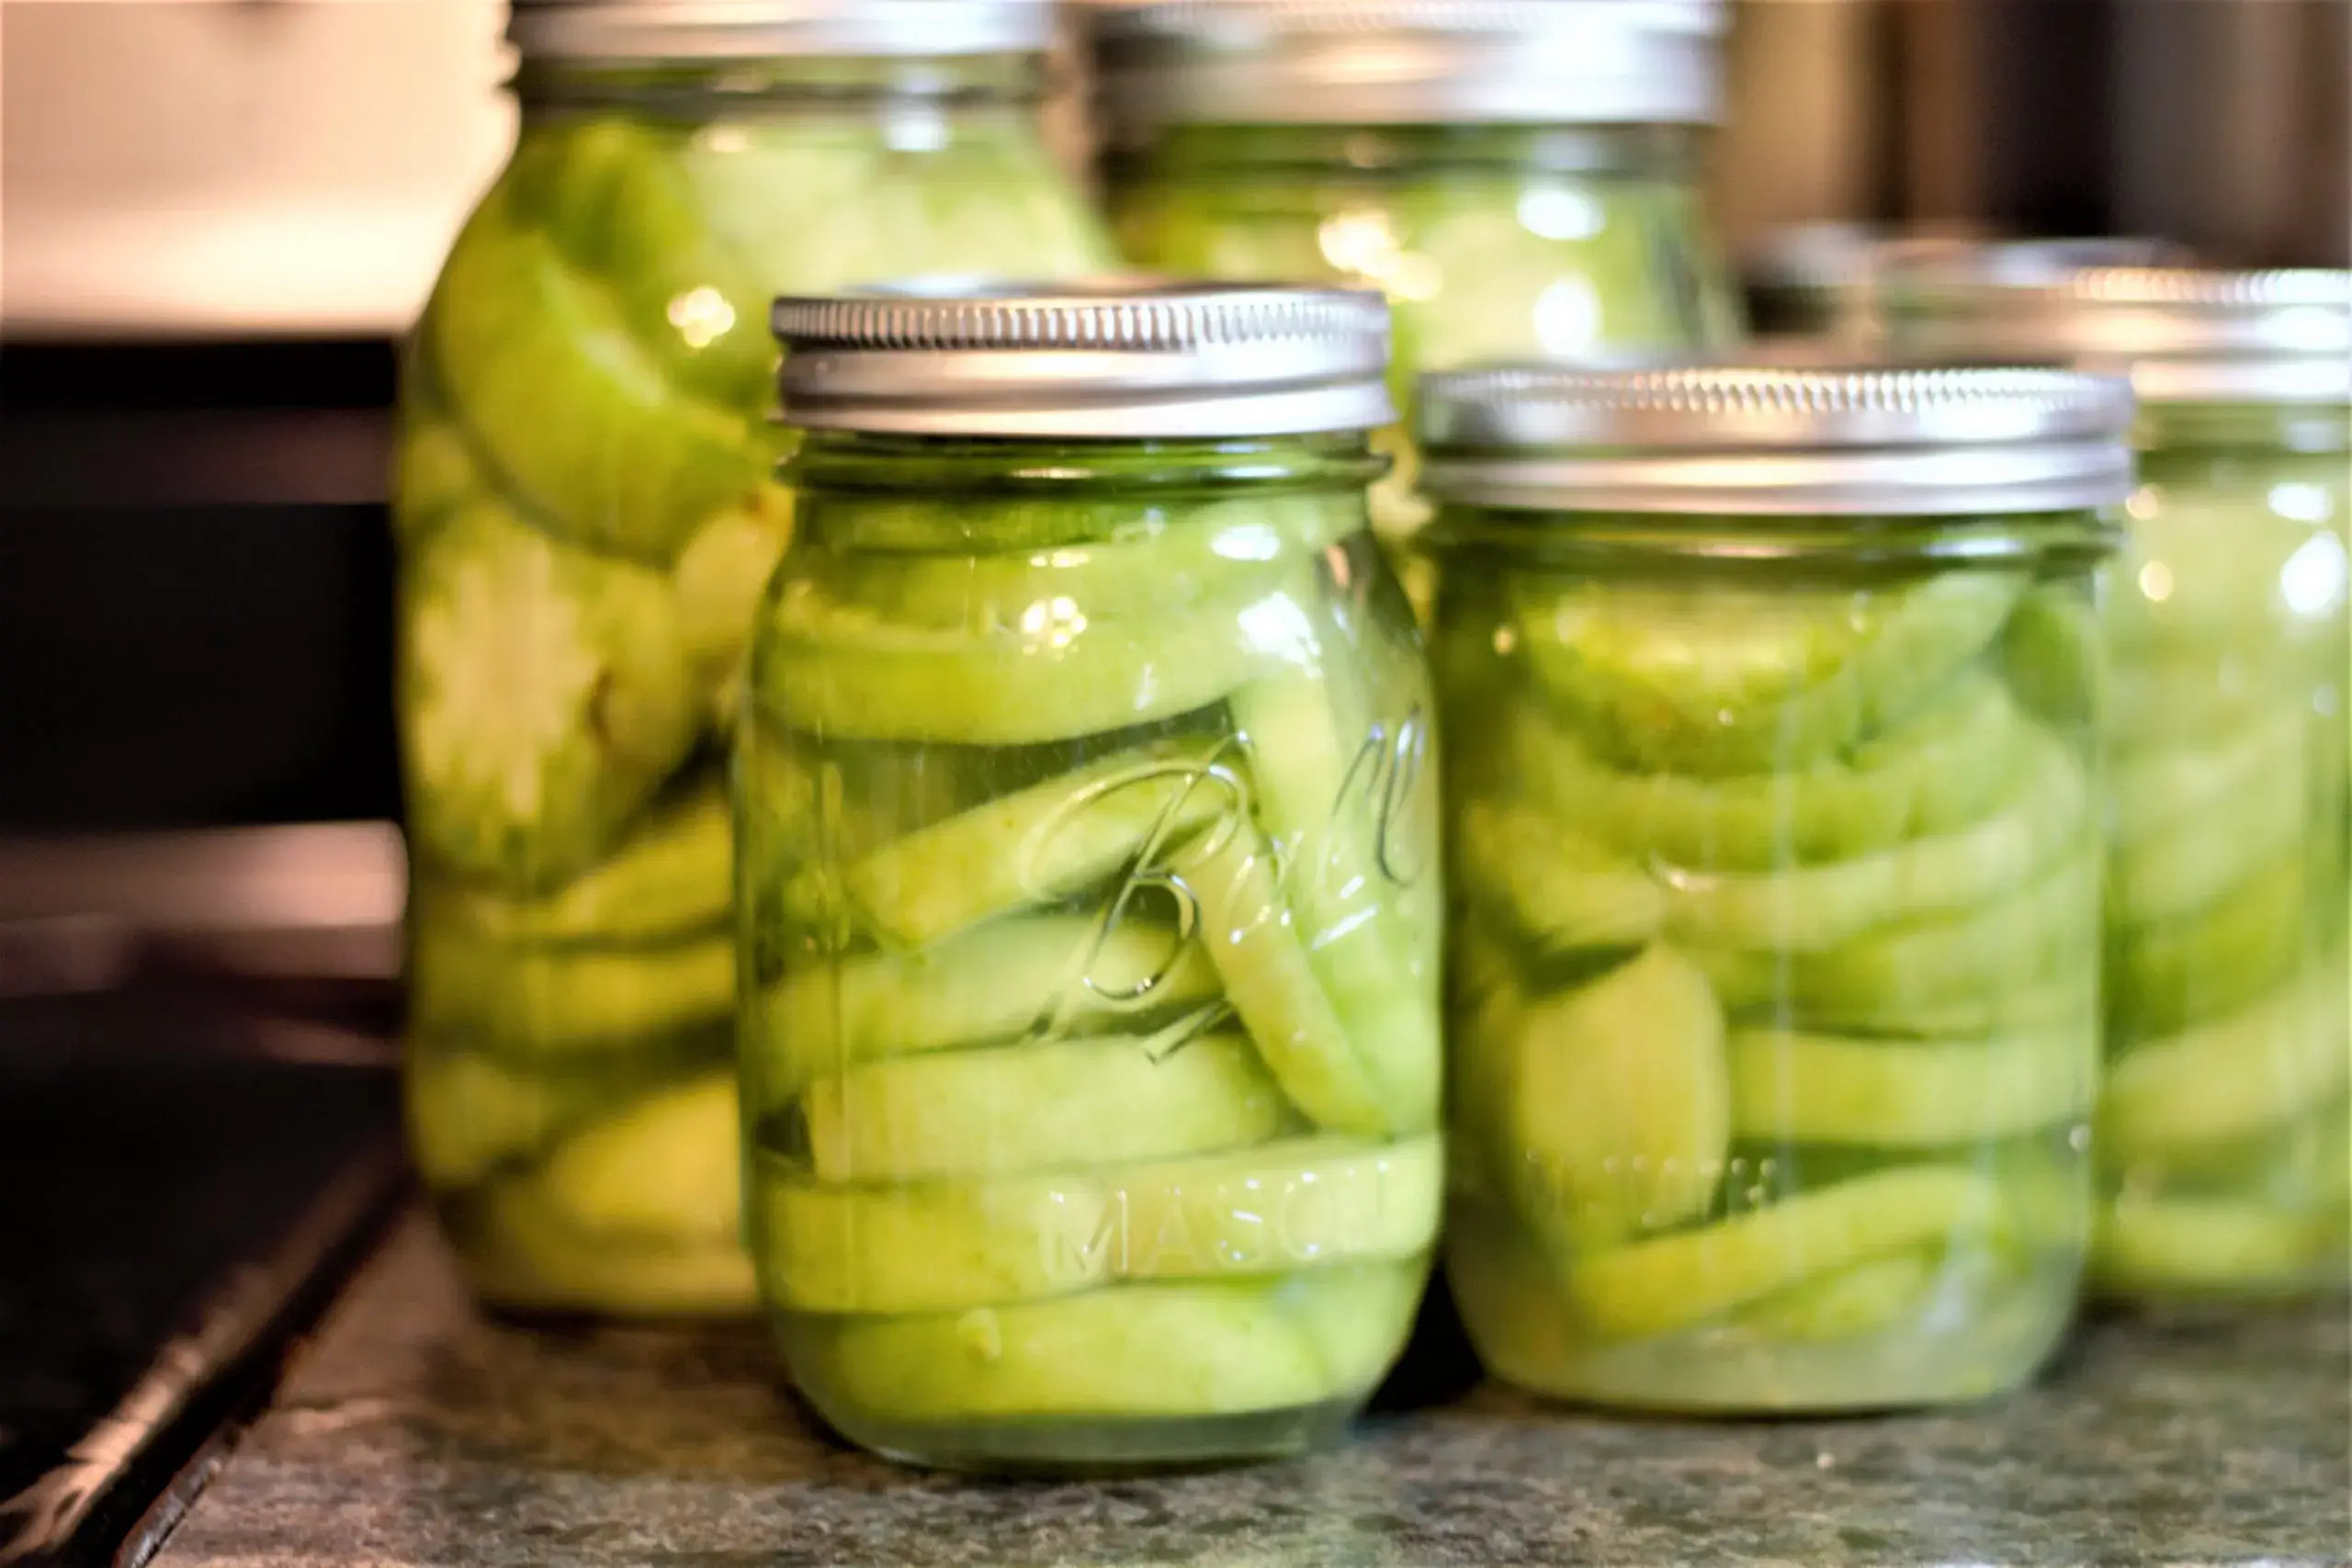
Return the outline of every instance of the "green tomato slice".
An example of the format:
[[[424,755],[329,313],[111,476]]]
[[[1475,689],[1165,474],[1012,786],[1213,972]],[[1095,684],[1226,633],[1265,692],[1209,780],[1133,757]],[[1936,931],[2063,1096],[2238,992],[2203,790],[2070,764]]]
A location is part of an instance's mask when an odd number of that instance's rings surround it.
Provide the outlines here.
[[[2135,846],[2177,829],[2182,821],[2211,811],[2233,812],[2249,791],[2258,791],[2267,777],[2301,769],[2307,716],[2282,706],[2282,710],[2266,713],[2204,740],[2147,746],[2123,754],[2111,768],[2109,779],[2110,837],[2120,845]]]
[[[2091,789],[2084,770],[2055,739],[2039,735],[1998,812],[1969,828],[1849,860],[1771,873],[1661,872],[1666,886],[1666,928],[1674,940],[1696,945],[1803,953],[1820,952],[1856,940],[1878,927],[1905,924],[1970,909],[2028,880],[2086,830]]]
[[[699,1317],[749,1314],[756,1305],[756,1282],[750,1260],[739,1243],[625,1235],[579,1230],[535,1179],[526,1176],[496,1181],[468,1203],[455,1227],[471,1280],[484,1298],[511,1308],[537,1311],[588,1311],[650,1318]]]
[[[532,900],[506,897],[458,884],[420,886],[413,897],[423,918],[461,920],[489,942],[522,946],[659,942],[711,930],[726,922],[730,904],[731,824],[725,791],[706,785],[658,805],[609,858],[555,892]]]
[[[428,908],[411,925],[409,970],[411,1022],[423,1035],[469,1042],[488,1053],[517,1060],[623,1054],[699,1030],[725,1032],[735,1006],[734,947],[723,931],[662,945],[632,948],[516,948],[489,942],[464,922],[433,917]]]
[[[665,366],[632,334],[613,295],[568,264],[553,239],[514,214],[511,201],[494,191],[467,225],[448,257],[422,328],[444,378],[451,411],[492,468],[534,514],[578,543],[666,567],[704,520],[754,495],[767,474],[770,439],[749,412],[697,400],[674,385]]]
[[[778,1160],[762,1170],[763,1274],[772,1299],[795,1311],[895,1314],[947,1311],[1068,1294],[1118,1280],[1257,1276],[1379,1259],[1411,1259],[1427,1254],[1436,1236],[1442,1171],[1435,1135],[1389,1146],[1321,1137],[1277,1142],[1236,1154],[1152,1164],[886,1188],[820,1186]]]
[[[821,737],[996,746],[1063,741],[1156,723],[1210,706],[1248,681],[1312,656],[1304,610],[1283,592],[1189,614],[1094,618],[1079,601],[1057,597],[1023,624],[983,634],[895,621],[831,598],[817,577],[794,571],[789,559],[753,648],[755,699],[787,722]]]
[[[534,1179],[544,1199],[562,1224],[580,1232],[662,1237],[714,1247],[734,1247],[741,1235],[742,1167],[737,1093],[732,1073],[717,1073],[654,1092],[584,1125],[553,1148]]]
[[[2116,845],[2109,865],[2108,894],[2114,923],[2139,924],[2174,919],[2220,897],[2275,856],[2303,842],[2309,811],[2307,777],[2299,761],[2250,777],[2226,807],[2177,820],[2154,836]]]
[[[1918,1314],[1942,1273],[1942,1248],[1920,1247],[1866,1262],[1789,1287],[1736,1312],[1735,1321],[1745,1329],[1773,1339],[1815,1343],[1858,1339],[1881,1333]]]
[[[1593,1333],[1607,1338],[1641,1338],[1689,1330],[1802,1282],[1925,1247],[1948,1245],[2006,1223],[2003,1195],[1996,1182],[1969,1166],[1931,1164],[1884,1168],[1702,1226],[1577,1256],[1559,1272],[1570,1308]]]
[[[2312,1106],[2334,1099],[2352,1077],[2352,1043],[2347,1043],[2347,976],[2340,962],[2239,1012],[2133,1047],[2109,1065],[2100,1100],[2096,1132],[2105,1157],[2117,1162],[2161,1158],[2166,1151],[2222,1143],[2290,1121]]]
[[[490,502],[477,500],[413,547],[403,568],[397,655],[413,845],[424,862],[523,894],[565,884],[605,853],[691,750],[700,717],[697,691],[667,584],[657,574],[561,547]]]
[[[838,874],[839,897],[845,900],[854,924],[891,942],[922,945],[995,917],[1058,901],[1138,863],[1160,859],[1189,832],[1245,808],[1247,787],[1220,760],[1217,743],[1165,742],[1114,754],[906,835],[849,864]],[[786,887],[786,905],[796,919],[822,927],[833,898],[831,875],[812,868]]]
[[[2136,1294],[2188,1293],[2255,1296],[2341,1288],[2352,1213],[2343,1206],[2303,1212],[2256,1200],[2215,1196],[2150,1197],[2126,1193],[2106,1207],[2098,1216],[2091,1257],[2091,1277],[2102,1290]]]
[[[2230,889],[2185,916],[2116,930],[2112,908],[2108,952],[2108,1001],[2111,1027],[2120,1042],[2169,1034],[2240,1009],[2268,994],[2309,958],[2306,936],[2312,908],[2313,867],[2301,844],[2290,846]]]
[[[2002,1139],[2089,1116],[2095,1097],[2099,1038],[2095,1018],[2086,1009],[2074,1024],[1997,1038],[1911,1042],[1842,1037],[1771,1029],[1735,1029],[1727,1043],[1735,1137],[1742,1140],[1885,1147],[1957,1145]]]
[[[1508,1120],[1514,1184],[1523,1211],[1541,1235],[1576,1245],[1665,1226],[1708,1209],[1724,1170],[1731,1127],[1731,1087],[1725,1065],[1724,1014],[1703,974],[1674,950],[1659,944],[1587,986],[1529,1003],[1520,1011],[1517,1039],[1483,1044],[1511,1053]]]
[[[849,955],[796,967],[750,1001],[744,1037],[764,1094],[787,1095],[820,1074],[836,1073],[884,1057],[1013,1041],[1033,1034],[1098,1031],[1118,1021],[1197,1021],[1219,998],[1216,979],[1199,943],[1137,919],[1106,926],[1099,916],[1023,916],[984,925],[921,950]]]
[[[1585,950],[1639,947],[1657,933],[1666,919],[1666,894],[1656,880],[1621,852],[1582,834],[1559,819],[1508,799],[1484,798],[1464,803],[1455,826],[1455,874],[1466,897],[1475,901],[1541,959]]]
[[[1987,812],[2017,773],[2037,732],[1996,679],[1965,671],[1948,691],[1849,754],[1784,771],[1708,778],[1665,773],[1625,773],[1604,761],[1561,726],[1537,714],[1515,715],[1508,745],[1516,759],[1515,777],[1532,795],[1628,852],[1675,865],[1733,871],[1773,871],[1795,863],[1838,862],[1963,826]]]
[[[1996,988],[2045,978],[2097,930],[2098,856],[2086,826],[2079,852],[2067,853],[2014,896],[1992,899],[1949,918],[1877,931],[1823,953],[1781,953],[1692,948],[1734,1011],[1789,1006],[1802,1018],[1872,1016],[1907,1032],[1918,1031],[1902,1021],[1915,1010],[1940,1010]]]
[[[2015,573],[1950,573],[1879,591],[1744,595],[1730,603],[1722,587],[1679,588],[1585,582],[1514,585],[1515,626],[1538,680],[1582,719],[1581,728],[1605,753],[1640,769],[1712,774],[1782,771],[1812,767],[1906,716],[1996,637],[2026,585]]]
[[[918,1180],[1168,1157],[1250,1145],[1275,1135],[1285,1121],[1283,1100],[1245,1040],[1212,1033],[1168,1046],[1122,1036],[1050,1041],[877,1060],[810,1083],[801,1101],[811,1162],[816,1178],[827,1183]]]
[[[727,1059],[727,1042],[721,1033],[707,1032],[646,1049],[594,1059],[573,1071],[526,1070],[461,1045],[420,1035],[411,1040],[404,1063],[403,1088],[410,1147],[428,1187],[440,1192],[471,1187],[498,1168],[533,1156],[598,1111],[648,1092],[681,1076]]]
[[[1314,1270],[1275,1280],[1127,1284],[1055,1301],[925,1315],[818,1318],[796,1325],[793,1360],[823,1405],[868,1419],[921,1424],[1050,1417],[1165,1418],[1301,1408],[1359,1397],[1375,1384],[1404,1342],[1426,1270],[1417,1262]]]

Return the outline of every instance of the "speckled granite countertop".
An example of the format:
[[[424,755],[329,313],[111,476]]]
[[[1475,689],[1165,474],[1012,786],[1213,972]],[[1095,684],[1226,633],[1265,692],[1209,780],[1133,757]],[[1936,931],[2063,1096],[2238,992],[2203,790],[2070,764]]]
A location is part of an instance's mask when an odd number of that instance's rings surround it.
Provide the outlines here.
[[[447,1256],[423,1222],[409,1222],[353,1286],[281,1392],[163,1545],[156,1568],[662,1564],[665,1568],[1012,1568],[1044,1564],[1491,1567],[1506,1564],[2352,1564],[2352,1330],[2337,1313],[2256,1319],[2229,1329],[2096,1323],[2041,1388],[1987,1409],[1933,1418],[1712,1426],[1598,1421],[1550,1413],[1488,1388],[1442,1408],[1369,1420],[1344,1450],[1305,1461],[1173,1479],[1091,1484],[982,1483],[901,1472],[832,1445],[780,1390],[757,1331],[612,1330],[550,1337],[488,1325],[469,1311]]]

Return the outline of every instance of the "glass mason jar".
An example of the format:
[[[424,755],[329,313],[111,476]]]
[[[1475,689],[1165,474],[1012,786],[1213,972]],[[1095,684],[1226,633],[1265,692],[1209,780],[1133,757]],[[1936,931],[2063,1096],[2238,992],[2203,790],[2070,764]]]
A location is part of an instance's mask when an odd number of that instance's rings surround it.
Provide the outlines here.
[[[761,316],[774,293],[981,265],[1054,274],[1091,268],[1108,254],[1080,202],[1057,176],[1031,123],[1035,58],[1051,25],[1044,4],[740,5],[716,14],[638,4],[525,4],[514,17],[524,124],[514,156],[458,238],[405,356],[394,517],[399,552],[398,698],[411,847],[409,1116],[417,1160],[481,1293],[508,1308],[660,1313],[752,1308],[754,1290],[741,1246],[733,1077],[729,818],[721,764],[755,598],[790,534],[790,502],[771,476],[780,444],[767,422],[775,351]]]
[[[2095,1140],[2105,1200],[2093,1261],[2094,1283],[2111,1293],[2165,1298],[2277,1296],[2346,1290],[2352,1235],[2352,976],[2346,976],[2348,748],[2346,524],[2352,510],[2352,276],[2343,273],[2232,274],[2155,268],[2035,271],[1996,248],[1907,278],[1894,330],[1928,350],[2017,352],[2130,367],[2141,397],[2141,474],[2106,626],[2114,678],[2108,721],[2107,1077]]]
[[[1088,1470],[1287,1453],[1329,1437],[1368,1395],[1403,1346],[1427,1277],[1441,1201],[1439,917],[1430,693],[1412,619],[1368,532],[1365,489],[1382,468],[1365,434],[1394,417],[1383,380],[1386,309],[1368,292],[1178,288],[779,301],[785,417],[808,432],[791,467],[802,526],[759,612],[737,762],[742,1077],[752,1174],[747,1219],[762,1290],[797,1385],[844,1436],[897,1459],[978,1470]]]
[[[1096,24],[1103,105],[1113,136],[1104,173],[1115,234],[1130,261],[1183,275],[1250,279],[1331,278],[1385,289],[1395,310],[1394,389],[1405,408],[1417,373],[1484,360],[1729,344],[1741,330],[1736,288],[1712,242],[1698,187],[1704,135],[1719,116],[1722,6],[1713,0],[1582,0],[1578,5],[1492,6],[1374,0],[1308,6],[1219,6],[1164,1],[1112,8]],[[1397,471],[1374,492],[1374,524],[1385,540],[1402,541],[1424,522],[1410,444],[1400,429],[1383,434]],[[1426,568],[1401,561],[1417,590]]]
[[[1421,424],[1440,573],[1434,659],[1442,705],[1451,907],[1448,1279],[1488,1370],[1540,1394],[1598,1404],[1705,1412],[1860,1410],[1973,1399],[2023,1382],[2058,1341],[2074,1303],[2092,1213],[2087,1147],[2098,1052],[2098,843],[2092,722],[2099,690],[2093,585],[2130,478],[2128,389],[2118,379],[2033,371],[1577,370],[1532,367],[1441,375],[1424,383]]]

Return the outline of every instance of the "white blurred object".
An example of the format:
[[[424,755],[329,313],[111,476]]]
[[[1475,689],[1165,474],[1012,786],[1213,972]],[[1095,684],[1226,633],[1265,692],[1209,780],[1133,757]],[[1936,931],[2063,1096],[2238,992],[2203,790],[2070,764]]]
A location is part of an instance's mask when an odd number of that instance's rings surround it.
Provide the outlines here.
[[[513,137],[514,109],[503,95],[503,6],[492,0],[0,0],[0,329],[15,336],[379,335],[403,331],[415,315],[458,222],[501,164]]]

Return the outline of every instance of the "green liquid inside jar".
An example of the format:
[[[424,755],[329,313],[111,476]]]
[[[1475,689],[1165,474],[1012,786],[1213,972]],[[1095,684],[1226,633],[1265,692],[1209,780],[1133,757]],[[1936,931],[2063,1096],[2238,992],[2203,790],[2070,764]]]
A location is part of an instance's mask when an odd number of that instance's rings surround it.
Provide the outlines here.
[[[2107,622],[2116,680],[2109,722],[2108,1063],[2097,1136],[2104,1199],[2094,1263],[2095,1282],[2110,1292],[2148,1297],[2289,1296],[2345,1290],[2352,1233],[2352,1043],[2347,1043],[2347,754],[2346,520],[2352,510],[2343,411],[2163,406],[2150,410],[2141,479]]]
[[[2107,532],[2092,513],[2001,518],[1625,517],[1447,507],[1439,519],[1438,681],[1445,715],[1452,904],[1449,1272],[1474,1342],[1495,1373],[1538,1393],[1581,1402],[1690,1411],[1838,1411],[1967,1401],[2018,1385],[2053,1348],[2071,1312],[2092,1222],[2089,1134],[2098,1066],[2098,826],[2094,721],[2101,688],[2092,574]]]
[[[796,458],[802,529],[759,614],[738,766],[743,1084],[753,1137],[749,1230],[763,1291],[797,1382],[839,1430],[887,1454],[974,1469],[1099,1469],[1289,1452],[1326,1437],[1364,1400],[1405,1342],[1434,1246],[1442,1186],[1435,790],[1427,678],[1407,610],[1368,534],[1363,488],[1380,469],[1360,436],[1204,443],[1046,443],[816,434]]]
[[[776,367],[764,317],[771,296],[947,269],[1066,276],[1101,265],[1108,246],[1050,162],[1025,104],[1032,67],[1013,59],[956,62],[752,62],[696,70],[525,65],[525,129],[513,159],[457,239],[403,367],[397,480],[399,700],[412,862],[410,1123],[420,1164],[479,1290],[507,1308],[659,1313],[749,1310],[754,1280],[741,1248],[738,1119],[730,1067],[734,973],[730,829],[722,762],[758,593],[792,533],[791,502],[772,474],[785,446],[766,422]]]

